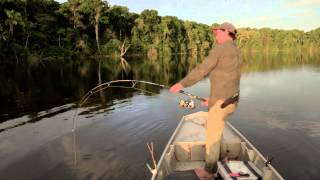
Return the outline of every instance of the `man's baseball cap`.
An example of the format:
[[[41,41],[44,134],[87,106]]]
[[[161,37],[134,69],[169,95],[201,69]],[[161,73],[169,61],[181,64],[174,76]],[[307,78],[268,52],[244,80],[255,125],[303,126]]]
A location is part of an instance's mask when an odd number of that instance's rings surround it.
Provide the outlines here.
[[[225,22],[223,23],[217,27],[215,27],[211,30],[214,31],[219,29],[226,30],[231,33],[236,34],[237,32],[237,31],[234,25],[228,22]]]

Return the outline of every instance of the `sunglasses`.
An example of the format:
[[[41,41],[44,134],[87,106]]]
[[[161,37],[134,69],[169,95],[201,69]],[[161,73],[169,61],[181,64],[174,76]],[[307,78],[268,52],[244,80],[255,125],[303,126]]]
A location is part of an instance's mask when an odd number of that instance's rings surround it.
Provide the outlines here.
[[[213,32],[216,30],[220,30],[224,32],[225,31],[227,31],[225,29],[221,29],[213,28],[212,31]]]

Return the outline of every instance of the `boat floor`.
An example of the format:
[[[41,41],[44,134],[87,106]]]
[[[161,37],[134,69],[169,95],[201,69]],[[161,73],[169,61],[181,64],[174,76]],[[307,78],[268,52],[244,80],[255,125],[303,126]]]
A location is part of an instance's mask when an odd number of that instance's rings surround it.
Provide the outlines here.
[[[205,161],[181,161],[176,163],[175,171],[183,171],[199,168],[204,168],[205,166]]]
[[[165,179],[164,180],[199,180],[212,180],[214,179],[214,175],[210,173],[209,173],[203,168],[197,168],[193,170],[181,171],[175,171],[169,175],[165,177]]]
[[[200,179],[197,175],[194,170],[190,170],[186,171],[176,171],[165,177],[165,180],[198,180]]]
[[[209,180],[213,180],[213,174],[208,173],[205,169],[205,159],[204,161],[205,151],[205,124],[206,120],[204,114],[198,113],[198,116],[186,117],[174,139],[173,144],[175,145],[176,157],[181,160],[176,162],[175,167],[172,173],[165,177],[165,180],[178,179],[176,180],[182,179]],[[225,128],[223,133],[225,138],[233,139],[235,137],[228,128]],[[189,153],[186,153],[186,149],[190,149]],[[236,136],[238,143],[240,140]]]

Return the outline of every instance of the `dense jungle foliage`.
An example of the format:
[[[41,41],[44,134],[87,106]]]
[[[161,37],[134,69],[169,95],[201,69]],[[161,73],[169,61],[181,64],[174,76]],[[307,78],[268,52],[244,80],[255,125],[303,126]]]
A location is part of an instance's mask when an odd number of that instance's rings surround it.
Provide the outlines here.
[[[149,57],[158,57],[162,55],[181,54],[187,54],[193,56],[207,53],[212,46],[214,38],[211,33],[211,26],[195,22],[185,20],[181,20],[173,16],[167,16],[161,17],[156,10],[145,10],[139,14],[129,12],[129,8],[122,6],[110,6],[107,1],[97,0],[70,0],[61,4],[53,0],[0,0],[0,46],[1,50],[0,55],[1,61],[31,62],[41,60],[48,60],[65,58],[79,55],[90,56],[99,54],[107,56],[116,56],[123,55],[127,49],[127,54],[136,55],[146,55]],[[238,29],[237,42],[238,46],[244,51],[276,51],[301,50],[316,51],[320,46],[320,28],[306,32],[299,30],[285,30],[265,28],[260,29],[246,28]],[[218,25],[213,22],[212,26]]]

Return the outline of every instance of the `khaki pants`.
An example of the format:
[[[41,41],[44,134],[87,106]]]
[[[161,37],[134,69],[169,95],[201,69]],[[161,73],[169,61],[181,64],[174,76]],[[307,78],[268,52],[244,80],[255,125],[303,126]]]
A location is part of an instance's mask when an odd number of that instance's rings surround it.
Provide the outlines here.
[[[218,159],[219,161],[220,147],[220,143],[225,123],[225,119],[226,117],[234,112],[236,108],[236,105],[232,104],[229,105],[223,109],[221,108],[222,100],[218,100],[210,109],[209,111],[208,118],[206,125],[206,169],[211,172],[215,172],[217,167],[216,168]]]

